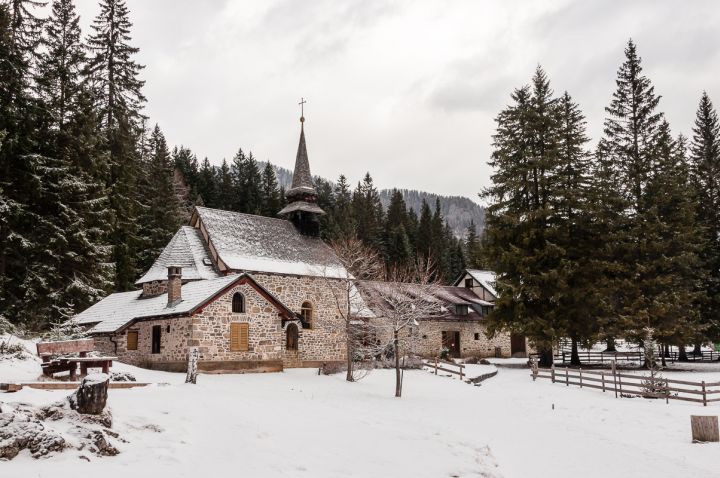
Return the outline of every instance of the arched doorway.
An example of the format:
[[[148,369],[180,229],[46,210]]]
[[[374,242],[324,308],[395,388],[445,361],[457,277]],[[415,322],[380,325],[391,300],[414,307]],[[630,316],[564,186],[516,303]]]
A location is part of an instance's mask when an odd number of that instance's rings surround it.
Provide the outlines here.
[[[299,329],[297,324],[293,322],[288,324],[285,330],[286,340],[283,364],[283,368],[292,368],[301,367],[302,364],[299,358]]]
[[[286,333],[286,351],[298,351],[298,343],[299,333],[297,325],[295,323],[291,323],[287,326]]]

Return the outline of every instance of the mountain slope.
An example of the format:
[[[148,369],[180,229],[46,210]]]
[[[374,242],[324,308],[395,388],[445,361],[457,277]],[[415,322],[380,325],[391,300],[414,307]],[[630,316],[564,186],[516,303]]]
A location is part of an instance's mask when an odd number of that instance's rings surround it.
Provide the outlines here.
[[[408,207],[419,213],[423,198],[434,212],[436,198],[440,199],[441,212],[457,237],[465,236],[468,225],[473,220],[479,233],[484,225],[484,208],[468,198],[461,196],[444,196],[422,191],[402,189],[401,192]],[[279,186],[289,189],[292,179],[292,171],[282,167],[274,166]],[[380,194],[383,207],[387,208],[392,193],[392,189],[381,189]]]

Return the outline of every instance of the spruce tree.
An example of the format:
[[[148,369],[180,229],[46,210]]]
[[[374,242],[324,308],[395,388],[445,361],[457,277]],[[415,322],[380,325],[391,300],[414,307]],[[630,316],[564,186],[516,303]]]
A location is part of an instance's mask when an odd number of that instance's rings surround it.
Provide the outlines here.
[[[696,214],[698,227],[701,231],[699,255],[704,276],[703,286],[707,293],[706,300],[700,305],[705,338],[716,341],[720,338],[720,275],[720,126],[716,111],[707,93],[703,92],[699,103],[693,128],[689,159],[691,167],[691,177],[697,196]]]
[[[117,290],[127,290],[133,287],[134,282],[141,271],[138,267],[137,260],[145,239],[140,236],[137,217],[140,213],[137,206],[142,204],[142,198],[138,197],[138,173],[140,169],[141,153],[138,148],[142,117],[141,109],[145,99],[141,91],[144,82],[138,78],[142,67],[133,58],[139,50],[130,45],[130,31],[132,27],[124,0],[102,0],[99,13],[94,20],[92,26],[93,32],[86,41],[92,56],[89,63],[88,75],[98,100],[97,104],[106,147],[109,152],[110,173],[107,181],[111,207],[114,214],[111,238],[116,269],[115,286]]]
[[[278,185],[274,168],[270,162],[267,162],[262,172],[261,195],[262,202],[261,209],[261,214],[268,217],[276,217],[281,208],[280,192]]]
[[[625,51],[625,60],[619,69],[612,101],[606,109],[607,115],[604,126],[604,134],[598,145],[598,161],[603,169],[599,177],[605,184],[607,200],[601,203],[604,209],[599,216],[608,220],[604,239],[609,246],[606,250],[606,265],[603,286],[604,293],[612,302],[603,325],[605,336],[621,334],[642,340],[642,329],[654,321],[653,296],[648,294],[652,278],[648,273],[647,265],[651,260],[648,253],[658,247],[657,222],[653,216],[653,198],[647,193],[657,163],[658,137],[664,115],[656,110],[660,99],[650,81],[642,72],[641,61],[633,42],[629,41]]]

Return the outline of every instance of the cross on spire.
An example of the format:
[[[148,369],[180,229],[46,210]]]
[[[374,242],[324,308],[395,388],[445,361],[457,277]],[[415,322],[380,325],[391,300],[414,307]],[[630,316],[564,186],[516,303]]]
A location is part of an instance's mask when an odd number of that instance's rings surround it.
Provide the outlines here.
[[[302,97],[301,96],[301,101],[297,104],[301,106],[301,116],[300,121],[303,122],[304,122],[304,104],[308,102]]]

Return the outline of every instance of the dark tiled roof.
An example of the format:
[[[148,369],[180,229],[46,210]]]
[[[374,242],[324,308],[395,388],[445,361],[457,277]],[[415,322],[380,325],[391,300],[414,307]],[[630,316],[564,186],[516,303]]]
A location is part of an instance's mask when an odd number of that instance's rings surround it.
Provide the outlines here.
[[[211,279],[219,276],[212,264],[209,253],[199,230],[189,226],[183,226],[177,232],[148,271],[135,283],[137,285],[152,281],[167,280],[167,267],[176,266],[182,267],[182,280],[192,280]]]
[[[370,310],[377,316],[382,314],[382,309],[388,306],[384,303],[383,295],[387,293],[387,287],[393,287],[393,293],[401,293],[413,297],[419,297],[430,302],[437,302],[439,311],[437,315],[427,318],[431,320],[482,320],[483,316],[480,312],[482,306],[492,306],[492,303],[482,300],[471,290],[462,287],[448,286],[440,286],[406,283],[396,285],[378,281],[356,281],[356,285],[364,302],[364,306]],[[455,305],[468,305],[468,315],[455,314]]]

